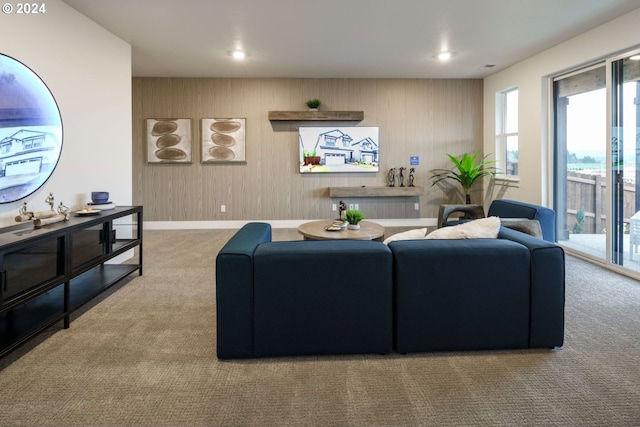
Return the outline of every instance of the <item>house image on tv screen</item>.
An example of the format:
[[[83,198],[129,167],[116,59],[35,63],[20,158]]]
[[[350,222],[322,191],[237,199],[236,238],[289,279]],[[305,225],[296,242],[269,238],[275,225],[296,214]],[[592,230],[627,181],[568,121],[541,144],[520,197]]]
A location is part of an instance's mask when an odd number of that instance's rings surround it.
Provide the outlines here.
[[[318,127],[301,127],[299,131],[300,151],[300,173],[342,172],[377,172],[379,168],[379,127],[342,127],[338,128]]]

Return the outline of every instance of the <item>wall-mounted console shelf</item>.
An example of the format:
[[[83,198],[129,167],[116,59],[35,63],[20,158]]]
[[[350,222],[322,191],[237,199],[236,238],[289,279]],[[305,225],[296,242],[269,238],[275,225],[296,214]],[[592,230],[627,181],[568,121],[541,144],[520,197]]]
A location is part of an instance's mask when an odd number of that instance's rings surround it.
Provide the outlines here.
[[[362,121],[364,118],[364,111],[268,111],[268,117],[270,121]]]
[[[358,187],[329,187],[329,196],[332,197],[412,197],[424,195],[424,188],[419,186],[408,187],[369,186],[360,186]]]
[[[61,319],[65,329],[69,327],[71,313],[108,288],[135,271],[142,276],[142,206],[117,207],[94,216],[71,217],[68,221],[59,222],[35,229],[33,223],[24,223],[0,229],[0,358]],[[117,256],[137,248],[137,260],[120,264],[107,262]]]

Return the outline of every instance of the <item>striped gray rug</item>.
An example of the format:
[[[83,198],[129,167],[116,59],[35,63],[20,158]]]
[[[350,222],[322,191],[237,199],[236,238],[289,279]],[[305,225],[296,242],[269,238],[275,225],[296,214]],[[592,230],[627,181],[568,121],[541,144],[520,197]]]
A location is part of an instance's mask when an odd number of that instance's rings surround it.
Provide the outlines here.
[[[217,361],[215,354],[215,256],[233,230],[189,230],[185,231],[145,231],[145,276],[135,277],[99,299],[73,320],[70,330],[61,330],[59,325],[0,361],[0,426],[460,426],[558,425],[563,426],[640,425],[640,283],[568,256],[565,346],[556,350],[464,352],[387,355],[283,358],[245,361]],[[274,230],[275,239],[297,239],[296,230]]]

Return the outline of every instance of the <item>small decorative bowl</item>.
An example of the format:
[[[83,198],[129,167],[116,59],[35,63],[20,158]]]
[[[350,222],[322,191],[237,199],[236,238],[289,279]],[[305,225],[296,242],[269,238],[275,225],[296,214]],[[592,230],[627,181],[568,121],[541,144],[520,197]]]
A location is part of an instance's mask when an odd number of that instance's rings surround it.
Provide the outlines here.
[[[92,192],[91,195],[92,202],[95,204],[104,203],[108,202],[109,198],[109,192]]]

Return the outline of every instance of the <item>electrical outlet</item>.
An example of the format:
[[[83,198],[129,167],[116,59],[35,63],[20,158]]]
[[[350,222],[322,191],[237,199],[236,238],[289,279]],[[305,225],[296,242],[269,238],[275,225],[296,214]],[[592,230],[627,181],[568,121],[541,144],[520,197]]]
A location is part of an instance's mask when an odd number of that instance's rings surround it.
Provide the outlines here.
[[[226,205],[221,205],[220,208],[220,212],[224,213],[225,211],[226,213]]]
[[[354,208],[354,204],[349,204],[349,210],[353,210]]]
[[[337,211],[337,206],[334,202],[334,204],[332,204],[332,211]]]
[[[414,208],[416,211],[419,210],[419,203],[415,203],[414,206]]]
[[[360,205],[356,204],[354,206],[356,210],[359,210],[359,206]]]

